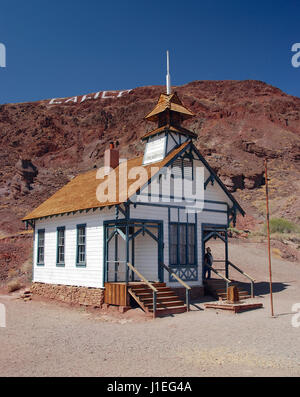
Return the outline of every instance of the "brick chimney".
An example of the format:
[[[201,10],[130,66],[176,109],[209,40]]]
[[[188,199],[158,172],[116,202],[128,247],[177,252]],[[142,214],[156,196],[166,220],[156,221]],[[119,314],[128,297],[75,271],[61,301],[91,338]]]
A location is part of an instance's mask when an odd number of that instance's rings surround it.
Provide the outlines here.
[[[115,148],[114,142],[110,142],[110,144],[109,148],[105,150],[104,157],[104,167],[107,168],[116,168],[119,164],[119,150]]]

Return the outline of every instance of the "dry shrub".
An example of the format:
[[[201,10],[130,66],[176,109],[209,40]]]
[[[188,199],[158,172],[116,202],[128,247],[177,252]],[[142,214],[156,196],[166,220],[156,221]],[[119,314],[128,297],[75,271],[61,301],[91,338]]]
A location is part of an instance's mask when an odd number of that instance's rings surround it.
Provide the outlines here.
[[[8,292],[13,292],[18,290],[22,288],[22,286],[21,282],[17,280],[12,280],[14,281],[9,282],[7,285]]]
[[[294,223],[286,219],[282,218],[274,218],[270,219],[270,231],[272,234],[275,233],[287,233],[298,232],[300,231],[300,227]],[[265,232],[267,227],[265,223],[264,228]]]
[[[17,276],[18,274],[18,270],[16,269],[9,269],[7,275],[8,273],[8,277],[11,278],[13,278]]]
[[[21,272],[26,275],[26,279],[29,281],[31,281],[32,277],[32,262],[33,261],[29,260],[22,264],[22,266],[20,268]]]
[[[281,252],[280,249],[276,248],[272,248],[272,252],[275,257],[280,258],[281,258],[282,254],[281,256]]]

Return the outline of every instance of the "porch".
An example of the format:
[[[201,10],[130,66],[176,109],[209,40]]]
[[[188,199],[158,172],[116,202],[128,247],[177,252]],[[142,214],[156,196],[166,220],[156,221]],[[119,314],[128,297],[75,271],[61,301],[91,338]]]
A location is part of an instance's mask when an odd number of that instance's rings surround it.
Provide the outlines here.
[[[219,300],[226,300],[228,287],[231,286],[236,286],[238,290],[241,299],[254,298],[255,294],[254,288],[255,286],[255,279],[229,260],[228,233],[227,225],[202,224],[202,259],[204,264],[204,257],[209,240],[211,245],[214,246],[213,241],[216,240],[222,241],[224,244],[223,258],[222,259],[219,251],[217,257],[213,253],[213,266],[206,266],[210,269],[212,276],[210,279],[205,279],[205,272],[206,274],[205,266],[203,266],[203,281],[206,293]],[[238,276],[246,282],[238,281],[232,278],[233,271],[235,272],[234,277]]]
[[[174,313],[180,313],[189,310],[190,294],[191,287],[186,284],[173,270],[163,263],[163,251],[164,247],[163,238],[163,221],[159,220],[133,219],[117,219],[104,222],[104,267],[105,303],[108,304],[129,307],[131,298],[148,314],[153,315],[153,317]],[[174,289],[168,287],[164,281],[164,273],[165,271],[186,290],[185,297],[185,302],[179,298]]]

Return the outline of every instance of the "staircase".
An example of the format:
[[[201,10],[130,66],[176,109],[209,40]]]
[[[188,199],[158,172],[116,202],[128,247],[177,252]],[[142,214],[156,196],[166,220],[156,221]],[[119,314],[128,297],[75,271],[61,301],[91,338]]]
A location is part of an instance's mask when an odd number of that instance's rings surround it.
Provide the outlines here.
[[[173,314],[182,313],[187,311],[187,307],[183,301],[179,299],[174,290],[166,286],[166,283],[155,282],[150,284],[158,290],[157,294],[156,305],[156,316],[163,316]],[[128,292],[130,295],[139,305],[146,313],[153,314],[153,292],[150,287],[143,283],[131,285],[128,286]]]
[[[212,278],[208,280],[205,280],[205,285],[206,293],[210,295],[219,300],[221,298],[222,300],[226,300],[227,296],[226,289],[226,284],[225,280],[221,279],[216,279]],[[238,281],[232,281],[229,286],[236,286],[238,290],[239,294],[240,300],[251,298],[251,296],[248,291],[242,288]]]

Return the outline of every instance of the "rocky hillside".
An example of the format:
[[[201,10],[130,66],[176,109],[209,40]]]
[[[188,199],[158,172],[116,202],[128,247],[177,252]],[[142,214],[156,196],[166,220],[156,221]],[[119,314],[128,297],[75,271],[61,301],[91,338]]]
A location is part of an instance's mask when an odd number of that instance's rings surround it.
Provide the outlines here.
[[[78,173],[101,165],[104,151],[110,141],[116,140],[120,141],[121,157],[131,158],[143,152],[144,145],[139,140],[145,132],[154,128],[153,124],[145,121],[143,117],[152,109],[164,87],[150,86],[133,89],[129,92],[103,92],[80,97],[25,103],[0,105],[0,237],[18,233],[24,228],[20,220],[23,215],[49,196]],[[197,81],[175,88],[185,105],[197,116],[186,121],[185,126],[198,134],[196,145],[224,182],[246,209],[248,216],[243,222],[244,228],[253,228],[264,219],[263,158],[268,157],[270,170],[271,210],[273,215],[285,217],[299,223],[300,219],[300,98],[289,96],[278,89],[262,82],[261,81]],[[0,247],[0,256],[8,249]]]

